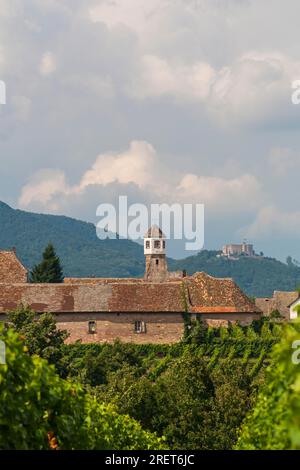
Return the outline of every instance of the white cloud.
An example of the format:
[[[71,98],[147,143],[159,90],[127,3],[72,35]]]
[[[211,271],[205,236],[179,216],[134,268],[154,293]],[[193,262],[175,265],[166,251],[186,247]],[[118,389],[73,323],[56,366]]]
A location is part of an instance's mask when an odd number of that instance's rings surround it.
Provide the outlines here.
[[[275,237],[287,237],[298,238],[298,234],[300,233],[300,211],[289,212],[280,210],[276,207],[271,205],[261,208],[252,224],[247,227],[240,230],[240,234],[251,238],[264,239],[269,239]]]
[[[30,207],[34,209],[36,207],[45,208],[56,211],[59,207],[53,201],[57,195],[64,194],[68,195],[72,192],[66,182],[66,178],[63,172],[59,170],[43,169],[34,174],[30,180],[22,189],[19,201],[20,206],[24,208]]]
[[[125,185],[133,184],[142,189],[156,187],[156,191],[159,191],[161,179],[159,175],[159,171],[160,165],[157,153],[151,145],[144,141],[132,141],[127,151],[116,153],[107,153],[99,155],[91,168],[84,172],[79,183],[72,186],[68,184],[64,172],[60,170],[43,169],[35,173],[27,184],[22,189],[18,204],[23,208],[46,210],[55,210],[56,213],[65,201],[61,198],[72,198],[76,197],[77,202],[84,197],[90,187],[104,187],[110,184],[115,183]]]
[[[232,63],[218,69],[212,67],[209,63],[197,61],[187,64],[169,60],[153,55],[146,55],[141,58],[137,71],[134,71],[134,76],[128,91],[131,96],[141,99],[166,96],[182,104],[189,105],[202,106],[215,122],[225,127],[247,125],[257,126],[276,121],[281,122],[290,118],[294,111],[290,105],[291,89],[291,84],[295,77],[300,77],[300,61],[293,60],[277,52],[263,52],[253,51],[236,58]]]
[[[268,157],[268,163],[273,174],[278,177],[283,177],[289,174],[292,169],[295,169],[300,166],[300,157],[299,153],[292,149],[287,147],[276,147],[272,148]]]
[[[25,96],[13,96],[11,99],[14,111],[14,118],[18,119],[20,121],[26,122],[29,120],[31,112],[32,106],[32,104],[31,99]]]
[[[2,199],[15,204],[20,188],[25,184],[20,199],[22,206],[28,209],[54,211],[91,220],[90,214],[104,197],[117,197],[119,192],[131,191],[132,199],[164,201],[175,200],[204,202],[215,223],[233,232],[260,208],[271,204],[280,206],[283,213],[297,210],[297,185],[300,107],[291,105],[291,82],[300,78],[299,1],[293,0],[284,8],[281,0],[273,0],[271,9],[267,2],[232,0],[74,0],[26,0],[26,8],[23,0],[0,0],[0,79],[7,83],[7,105],[1,107],[0,158],[2,165],[0,190]],[[223,230],[211,230],[206,238],[219,237],[217,244],[222,244]],[[133,138],[137,139],[138,148],[125,147]],[[48,174],[39,173],[39,168],[52,168]],[[107,149],[123,149],[118,152],[107,152]]]
[[[262,195],[260,185],[256,178],[252,175],[246,174],[240,176],[232,179],[227,179],[219,177],[202,176],[198,176],[194,174],[187,174],[181,180],[177,189],[181,199],[200,202],[205,202],[209,209],[215,212],[231,213],[236,212],[242,212],[247,213],[253,211],[258,205]]]
[[[203,101],[208,98],[211,86],[215,77],[215,72],[209,64],[199,62],[189,66],[182,64],[171,64],[161,58],[151,55],[146,55],[141,58],[139,73],[135,78],[129,91],[131,95],[140,98],[168,96],[178,101]]]
[[[117,154],[111,153],[99,155],[96,160],[91,169],[86,172],[82,178],[79,186],[81,190],[90,185],[106,185],[110,183],[117,182],[122,184],[135,183],[138,187],[142,188],[155,182],[154,175],[156,173],[155,168],[157,157],[156,153],[152,145],[144,141],[132,141],[127,151]]]
[[[212,114],[217,116],[224,125],[229,119],[236,124],[240,122],[253,124],[257,126],[275,120],[282,122],[291,114],[290,98],[291,92],[291,83],[295,77],[300,76],[300,62],[291,59],[277,52],[263,53],[255,51],[243,55],[230,65],[221,69],[218,74],[211,91],[209,107]]]
[[[73,199],[76,194],[76,203],[85,198],[92,186],[102,191],[105,186],[115,184],[122,185],[122,189],[125,193],[135,184],[138,203],[141,199],[146,199],[150,202],[171,203],[175,202],[184,203],[204,203],[210,212],[219,214],[248,213],[257,208],[259,197],[261,197],[261,188],[255,177],[247,174],[231,179],[190,174],[178,175],[175,169],[171,169],[161,164],[158,154],[150,143],[143,141],[132,141],[127,151],[116,153],[110,153],[99,155],[91,168],[84,172],[78,185],[69,186],[66,182],[66,178],[64,172],[46,170],[38,172],[22,190],[19,204],[24,208],[36,209],[37,205],[44,210],[48,210],[54,207],[57,212],[65,202],[65,198]]]
[[[51,52],[45,52],[42,57],[40,63],[39,67],[39,71],[43,76],[47,76],[52,74],[56,69],[57,68],[56,59],[53,53]]]
[[[10,18],[14,17],[23,12],[23,7],[22,0],[0,0],[0,17],[9,18]]]
[[[159,14],[164,5],[168,5],[169,0],[152,0],[146,2],[142,0],[116,0],[110,1],[104,0],[97,4],[97,3],[89,8],[89,13],[90,19],[94,22],[103,22],[110,28],[117,27],[115,26],[123,25],[141,34],[143,34],[149,23],[153,26],[153,19],[159,17]]]

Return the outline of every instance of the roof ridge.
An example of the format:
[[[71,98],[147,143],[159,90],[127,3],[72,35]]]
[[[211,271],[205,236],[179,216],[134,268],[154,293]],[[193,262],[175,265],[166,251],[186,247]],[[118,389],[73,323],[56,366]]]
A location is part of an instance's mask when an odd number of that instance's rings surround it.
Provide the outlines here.
[[[234,279],[231,277],[217,277],[207,273],[208,272],[202,271],[197,271],[190,277],[194,277],[199,274],[203,274],[208,277],[212,279],[219,280],[229,280],[235,283]]]

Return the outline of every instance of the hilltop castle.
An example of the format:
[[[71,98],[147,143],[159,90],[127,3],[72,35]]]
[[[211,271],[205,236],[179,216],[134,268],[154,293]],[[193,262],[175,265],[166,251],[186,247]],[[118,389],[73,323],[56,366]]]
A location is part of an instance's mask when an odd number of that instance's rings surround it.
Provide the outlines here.
[[[240,289],[232,279],[218,279],[201,272],[188,276],[183,272],[168,272],[166,253],[166,241],[162,232],[156,225],[147,230],[144,240],[144,250],[146,265],[144,278],[66,278],[62,284],[33,284],[28,282],[27,271],[18,259],[15,251],[0,251],[0,320],[5,321],[7,312],[14,309],[21,304],[28,305],[38,313],[51,312],[55,315],[58,327],[70,331],[69,343],[78,340],[84,342],[109,342],[118,338],[124,342],[147,343],[172,343],[180,340],[184,330],[184,314],[190,314],[192,318],[200,317],[203,321],[212,326],[228,325],[231,321],[247,324],[260,317],[261,311]]]

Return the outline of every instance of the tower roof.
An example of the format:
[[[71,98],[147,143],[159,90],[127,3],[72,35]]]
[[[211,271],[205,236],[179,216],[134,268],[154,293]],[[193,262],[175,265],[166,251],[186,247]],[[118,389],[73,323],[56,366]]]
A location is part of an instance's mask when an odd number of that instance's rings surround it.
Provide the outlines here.
[[[145,234],[144,237],[145,238],[165,238],[165,236],[160,228],[156,225],[152,225]]]

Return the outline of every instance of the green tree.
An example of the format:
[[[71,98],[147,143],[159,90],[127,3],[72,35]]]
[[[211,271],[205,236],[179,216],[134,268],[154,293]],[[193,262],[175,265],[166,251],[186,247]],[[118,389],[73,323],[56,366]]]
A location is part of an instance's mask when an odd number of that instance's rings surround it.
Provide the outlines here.
[[[198,449],[205,450],[214,448],[214,422],[213,409],[214,387],[208,372],[205,362],[195,355],[188,352],[177,360],[157,379],[155,389],[156,411],[152,421],[152,429],[156,429],[160,435],[165,435],[168,443],[173,449]]]
[[[246,418],[242,426],[239,439],[237,445],[237,449],[256,450],[277,450],[300,449],[300,375],[299,344],[300,324],[297,320],[296,323],[285,325],[282,338],[280,342],[274,346],[271,358],[272,358],[272,365],[267,369],[265,383],[260,392],[254,408]]]
[[[189,334],[186,339],[186,342],[198,344],[201,344],[206,341],[207,330],[207,326],[201,318],[200,315],[196,320],[192,321],[191,326],[189,333]]]
[[[27,349],[12,328],[1,330],[0,338],[6,345],[6,364],[0,365],[0,394],[1,398],[0,415],[0,450],[43,450],[52,449],[71,450],[75,449],[90,450],[105,449],[122,450],[153,449],[158,450],[166,447],[161,439],[141,428],[140,424],[126,416],[119,415],[111,405],[101,404],[95,399],[83,391],[82,387],[69,381],[62,380],[55,372],[54,367],[49,365],[46,361],[35,355],[31,357],[26,351]]]
[[[265,368],[270,363],[269,354],[273,345],[279,341],[282,333],[282,324],[268,320],[259,323],[259,327],[234,325],[229,328],[208,328],[200,322],[193,322],[189,340],[173,345],[150,345],[124,344],[117,341],[113,344],[73,344],[64,346],[64,358],[66,375],[81,383],[98,401],[113,404],[120,414],[128,415],[140,422],[144,429],[166,436],[168,445],[175,449],[232,449],[238,439],[238,431],[246,415],[252,408],[257,396],[257,391],[264,383]]]
[[[213,405],[214,427],[215,431],[214,442],[214,449],[231,449],[236,443],[238,436],[238,431],[248,411],[251,409],[253,400],[256,395],[256,391],[254,385],[254,381],[250,374],[251,370],[248,362],[244,363],[239,359],[225,358],[227,359],[220,359],[211,373],[211,378],[214,384],[215,392],[215,397]]]
[[[30,354],[36,354],[54,364],[59,368],[59,361],[62,357],[63,353],[62,349],[65,340],[69,335],[66,330],[59,330],[56,325],[53,315],[49,313],[38,315],[31,309],[27,306],[20,305],[18,308],[8,313],[8,319],[13,328],[17,331],[24,340]]]
[[[59,257],[57,256],[53,246],[50,242],[43,253],[43,258],[42,262],[34,267],[31,273],[30,278],[31,283],[63,283],[63,273]]]

